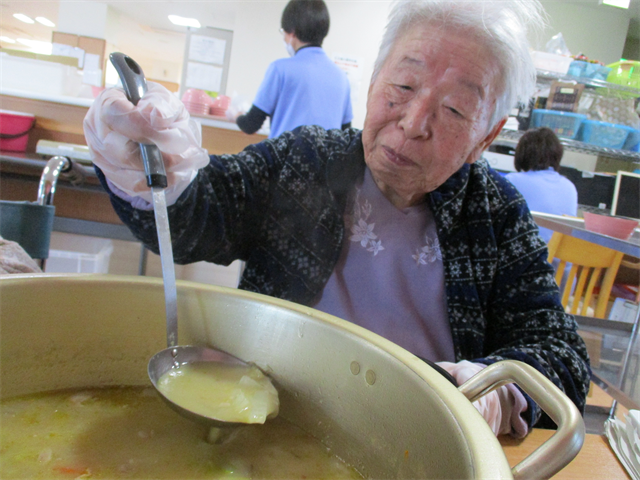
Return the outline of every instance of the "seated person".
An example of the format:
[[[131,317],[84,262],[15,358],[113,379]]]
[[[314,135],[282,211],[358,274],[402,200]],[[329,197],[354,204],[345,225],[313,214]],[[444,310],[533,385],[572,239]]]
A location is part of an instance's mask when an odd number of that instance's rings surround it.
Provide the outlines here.
[[[531,211],[559,215],[577,216],[578,201],[577,190],[573,183],[559,173],[560,165],[563,154],[563,146],[554,132],[545,126],[537,129],[527,130],[517,144],[514,159],[514,165],[517,171],[506,175],[507,179],[515,186],[525,199]],[[550,229],[540,227],[540,236],[548,243],[553,233]]]
[[[394,3],[370,84],[363,131],[304,126],[249,147],[239,154],[207,156],[188,125],[189,116],[180,102],[158,85],[150,84],[150,90],[134,108],[120,89],[104,90],[93,103],[85,119],[85,133],[98,174],[118,214],[136,236],[155,252],[159,250],[150,194],[136,142],[156,143],[167,165],[169,215],[175,260],[179,263],[206,261],[227,265],[238,258],[246,262],[239,288],[310,306],[341,317],[381,335],[419,356],[443,366],[460,383],[486,365],[505,359],[522,360],[544,374],[583,411],[591,377],[587,353],[573,317],[564,313],[545,246],[525,201],[511,183],[479,159],[503,127],[513,106],[528,99],[535,87],[535,72],[527,40],[527,24],[542,26],[542,8],[538,0],[518,1],[410,0]],[[476,406],[497,434],[525,435],[532,426],[555,426],[536,403],[512,385],[503,386],[482,398]]]

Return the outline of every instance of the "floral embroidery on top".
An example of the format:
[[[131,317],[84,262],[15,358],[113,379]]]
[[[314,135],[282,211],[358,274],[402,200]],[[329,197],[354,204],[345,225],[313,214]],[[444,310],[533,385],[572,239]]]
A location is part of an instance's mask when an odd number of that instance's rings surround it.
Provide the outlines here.
[[[350,220],[351,225],[350,229],[352,234],[350,240],[354,242],[358,242],[375,256],[382,250],[384,250],[381,240],[377,240],[378,236],[373,231],[376,223],[366,223],[372,211],[372,207],[369,201],[365,199],[364,205],[360,205],[359,199],[360,189],[357,189],[356,197],[354,202],[352,218]]]
[[[424,265],[437,261],[435,260],[442,261],[442,256],[439,241],[437,237],[434,239],[430,239],[428,235],[425,235],[425,241],[426,245],[420,249],[416,249],[416,253],[411,257],[416,261],[416,265]]]
[[[371,203],[366,199],[361,203],[360,195],[361,191],[357,187],[353,204],[352,214],[347,216],[347,226],[350,230],[352,234],[349,239],[353,242],[358,242],[364,248],[375,256],[381,251],[386,249],[382,245],[382,241],[374,232],[375,222],[369,223],[368,221],[373,209]],[[416,249],[416,253],[412,257],[416,262],[416,266],[425,265],[437,261],[442,261],[442,256],[439,242],[436,236],[433,240],[427,235],[425,235],[425,245],[421,248]]]

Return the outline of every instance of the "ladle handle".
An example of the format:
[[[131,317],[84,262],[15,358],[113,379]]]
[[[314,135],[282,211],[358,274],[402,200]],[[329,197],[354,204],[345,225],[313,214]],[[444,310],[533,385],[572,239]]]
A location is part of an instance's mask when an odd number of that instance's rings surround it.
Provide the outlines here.
[[[127,98],[136,106],[139,101],[147,91],[147,83],[143,72],[140,66],[131,57],[119,52],[114,52],[109,55],[110,60],[117,72],[122,83]],[[143,144],[139,144],[147,181],[148,187],[167,188],[167,183],[166,173],[161,152],[157,146],[152,144]]]
[[[167,187],[167,179],[162,154],[156,145],[139,143],[147,181],[147,185],[151,188],[152,192],[154,209],[163,277],[167,323],[167,347],[174,347],[178,344],[177,305],[177,297],[173,256],[165,194],[163,189]],[[114,52],[109,57],[119,76],[128,99],[136,106],[147,90],[147,83],[141,67],[130,57],[122,53]]]
[[[583,444],[585,436],[585,427],[581,414],[573,403],[564,393],[542,374],[526,363],[513,360],[497,362],[486,367],[458,388],[472,402],[507,383],[515,383],[525,391],[557,425],[557,431],[544,443],[512,469],[514,480],[529,478],[549,478],[567,465],[579,452]]]

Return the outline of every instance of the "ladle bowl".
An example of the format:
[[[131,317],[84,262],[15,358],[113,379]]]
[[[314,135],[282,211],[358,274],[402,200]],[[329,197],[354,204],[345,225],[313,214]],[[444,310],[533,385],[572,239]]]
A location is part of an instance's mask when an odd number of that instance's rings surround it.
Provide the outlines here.
[[[159,382],[163,375],[172,369],[187,364],[192,364],[202,362],[215,362],[230,365],[236,365],[247,366],[245,362],[233,356],[218,350],[202,346],[186,345],[169,347],[157,353],[148,361],[148,372],[149,378],[161,398],[174,410],[183,416],[191,420],[205,425],[209,427],[235,427],[247,424],[238,422],[230,422],[210,417],[196,413],[179,405],[165,396],[159,386]]]

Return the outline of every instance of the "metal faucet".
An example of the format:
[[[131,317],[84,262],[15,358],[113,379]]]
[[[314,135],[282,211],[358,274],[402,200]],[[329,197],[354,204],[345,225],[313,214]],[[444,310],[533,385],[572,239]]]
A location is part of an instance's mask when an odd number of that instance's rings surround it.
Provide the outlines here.
[[[62,156],[55,156],[49,159],[41,175],[38,189],[37,204],[43,206],[52,205],[57,182],[61,175],[73,185],[76,186],[81,184],[86,180],[86,175],[82,167],[78,163],[72,162],[69,158]],[[46,259],[40,259],[40,267],[44,272]]]
[[[37,201],[38,205],[49,205],[53,204],[53,199],[58,179],[62,173],[65,179],[69,181],[75,186],[81,184],[85,181],[86,177],[85,173],[81,166],[64,156],[54,156],[47,162],[40,179]]]

